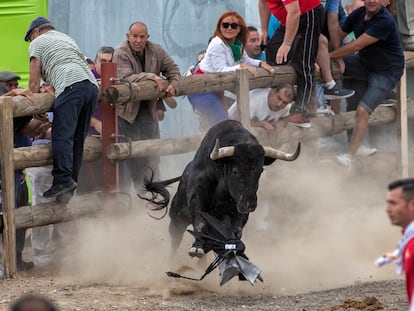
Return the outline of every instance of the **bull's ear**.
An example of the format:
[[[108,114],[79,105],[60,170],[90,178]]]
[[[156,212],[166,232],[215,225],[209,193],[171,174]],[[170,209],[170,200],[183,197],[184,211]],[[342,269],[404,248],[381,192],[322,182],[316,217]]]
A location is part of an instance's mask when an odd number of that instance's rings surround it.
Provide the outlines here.
[[[270,157],[264,157],[264,164],[265,166],[270,165],[277,159]]]

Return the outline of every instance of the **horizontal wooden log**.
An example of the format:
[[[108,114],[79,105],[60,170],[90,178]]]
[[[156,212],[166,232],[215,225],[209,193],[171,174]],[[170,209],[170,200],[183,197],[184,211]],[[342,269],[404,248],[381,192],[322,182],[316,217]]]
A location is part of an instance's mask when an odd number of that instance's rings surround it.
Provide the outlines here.
[[[102,209],[102,200],[97,193],[91,193],[83,196],[75,197],[66,205],[55,202],[45,203],[34,206],[23,206],[15,209],[15,220],[16,228],[29,228],[46,225],[57,223],[65,222],[82,217],[96,213]]]
[[[313,140],[320,137],[330,136],[341,132],[345,130],[352,129],[355,123],[355,112],[347,112],[332,116],[324,116],[311,118],[312,127],[308,129],[304,129],[288,123],[286,130],[276,137],[269,137],[263,128],[252,127],[251,131],[258,139],[260,143],[273,146],[277,146],[288,142]],[[144,157],[154,155],[170,155],[189,152],[196,150],[205,133],[200,133],[189,136],[167,139],[160,139],[111,144],[108,148],[107,153],[107,157],[112,160],[123,160],[129,158]],[[378,107],[370,117],[369,122],[370,127],[385,124],[392,122],[396,119],[396,113],[394,108],[390,107]]]
[[[73,197],[67,205],[54,202],[40,204],[33,206],[23,206],[15,209],[15,224],[17,229],[22,228],[30,228],[52,224],[66,222],[89,216],[94,216],[105,213],[114,217],[119,217],[122,213],[127,212],[130,207],[130,196],[124,196],[120,193],[113,192],[108,194],[104,199],[103,194],[98,192],[94,192]]]
[[[175,84],[176,96],[198,93],[215,92],[225,90],[235,91],[236,86],[238,82],[235,71],[230,72],[213,73],[183,77]],[[147,80],[135,83],[123,83],[111,86],[107,88],[103,95],[108,103],[119,104],[123,104],[132,100],[148,100],[156,98],[161,98],[165,96],[165,92],[159,92],[154,81]],[[295,84],[296,80],[296,74],[292,66],[289,65],[275,66],[275,74],[271,75],[263,69],[259,69],[256,79],[249,72],[249,83],[250,89],[261,88],[280,85],[286,83]],[[340,79],[340,73],[336,65],[334,68],[334,79]],[[164,90],[167,85],[167,81],[164,82]],[[316,78],[319,79],[319,73]]]
[[[47,166],[52,164],[52,144],[41,144],[41,145],[26,147],[14,148],[14,163],[16,169],[21,169],[31,167]],[[99,138],[95,137],[87,137],[84,146],[84,155],[83,159],[86,161],[93,161],[101,157],[101,150],[102,146]]]
[[[13,101],[13,113],[14,117],[27,116],[43,113],[51,110],[52,105],[55,97],[50,94],[46,93],[34,93],[34,103],[24,96],[16,96],[12,97]]]

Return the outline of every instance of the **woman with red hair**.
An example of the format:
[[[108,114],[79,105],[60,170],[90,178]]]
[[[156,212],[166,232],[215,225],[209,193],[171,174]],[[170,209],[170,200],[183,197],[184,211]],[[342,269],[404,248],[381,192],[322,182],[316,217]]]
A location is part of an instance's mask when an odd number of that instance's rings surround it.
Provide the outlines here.
[[[257,67],[261,67],[270,73],[274,73],[274,69],[263,61],[257,60],[249,57],[244,49],[248,33],[248,29],[244,20],[236,11],[229,11],[222,14],[218,20],[216,27],[203,59],[202,59],[195,74],[206,73],[234,71],[238,69],[248,69],[255,78],[257,74]],[[201,113],[201,114],[211,126],[221,121],[228,119],[227,110],[225,106],[223,92],[213,92],[215,93],[193,94],[189,95],[188,98],[194,109]]]

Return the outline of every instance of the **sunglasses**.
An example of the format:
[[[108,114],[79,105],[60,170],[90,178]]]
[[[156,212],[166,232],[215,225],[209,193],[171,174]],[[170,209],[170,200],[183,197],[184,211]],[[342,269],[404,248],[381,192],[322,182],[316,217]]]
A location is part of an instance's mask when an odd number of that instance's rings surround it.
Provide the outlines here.
[[[229,27],[230,26],[233,30],[238,28],[239,26],[239,24],[235,23],[233,23],[223,22],[222,25],[223,28],[228,29]]]

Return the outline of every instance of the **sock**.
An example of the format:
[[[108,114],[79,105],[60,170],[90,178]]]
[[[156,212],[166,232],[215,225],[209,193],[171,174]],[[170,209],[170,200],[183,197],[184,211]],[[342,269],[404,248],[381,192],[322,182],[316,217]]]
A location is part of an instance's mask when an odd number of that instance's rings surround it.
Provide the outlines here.
[[[325,83],[325,87],[329,90],[333,88],[336,84],[337,83],[333,80],[332,80],[329,82]]]

